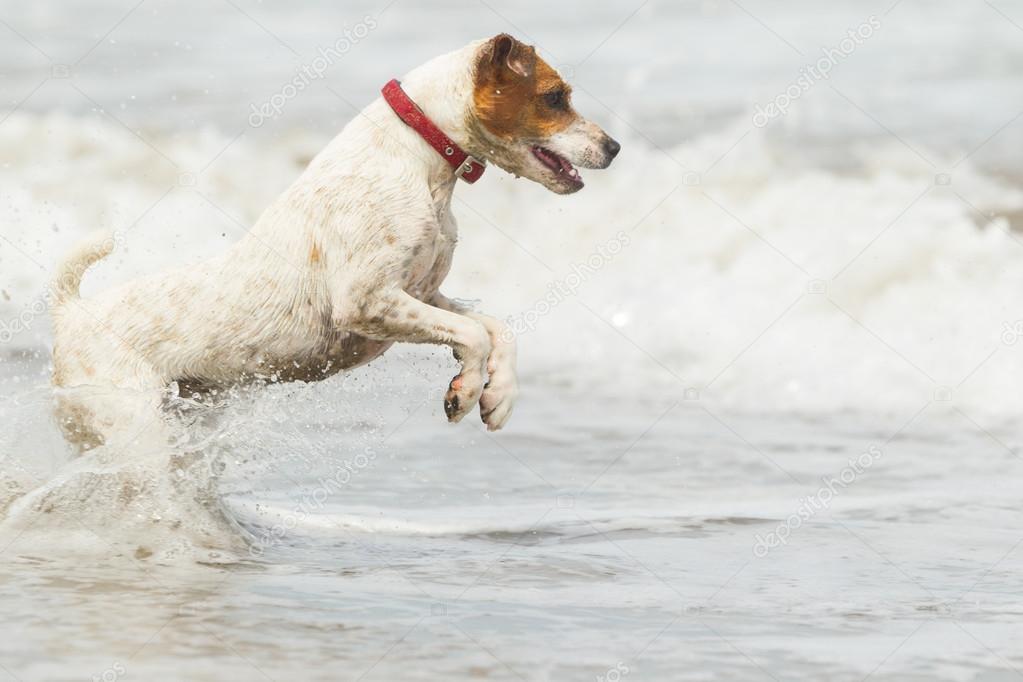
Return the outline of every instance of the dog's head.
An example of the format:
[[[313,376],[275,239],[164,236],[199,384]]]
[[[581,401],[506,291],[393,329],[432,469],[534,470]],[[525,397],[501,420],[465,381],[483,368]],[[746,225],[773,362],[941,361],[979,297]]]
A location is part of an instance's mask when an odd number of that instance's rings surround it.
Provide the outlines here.
[[[530,179],[559,194],[571,193],[583,188],[583,182],[575,166],[586,168],[607,168],[620,149],[620,145],[595,124],[581,117],[571,106],[571,90],[554,69],[537,55],[534,47],[523,44],[507,34],[500,34],[480,45],[476,54],[473,99],[474,128],[489,159],[507,171]]]

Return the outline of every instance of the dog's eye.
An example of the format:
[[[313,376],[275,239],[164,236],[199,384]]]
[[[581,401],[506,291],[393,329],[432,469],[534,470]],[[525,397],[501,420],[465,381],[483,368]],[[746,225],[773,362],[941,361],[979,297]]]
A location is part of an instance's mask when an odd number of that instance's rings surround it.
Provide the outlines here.
[[[562,90],[556,90],[544,94],[543,98],[547,106],[554,109],[564,109],[567,105],[567,100],[566,93]]]

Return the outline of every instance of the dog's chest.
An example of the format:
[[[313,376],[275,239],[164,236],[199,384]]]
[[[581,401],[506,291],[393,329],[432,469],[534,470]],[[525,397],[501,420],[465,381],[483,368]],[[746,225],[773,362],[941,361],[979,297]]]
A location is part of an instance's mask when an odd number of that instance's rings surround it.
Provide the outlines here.
[[[441,284],[450,270],[457,241],[457,226],[452,215],[448,212],[441,215],[437,223],[426,226],[411,246],[402,264],[402,281],[406,292],[420,300],[427,301],[439,290]]]
[[[414,233],[415,237],[397,245],[401,287],[409,294],[422,301],[429,303],[450,270],[457,238],[457,225],[449,213],[438,222],[427,224]],[[318,336],[320,343],[293,353],[285,353],[288,362],[278,364],[286,369],[277,373],[284,380],[302,379],[307,381],[321,379],[340,371],[361,365],[379,356],[390,346],[392,342],[369,339],[349,332],[336,330],[331,322],[332,315],[324,315],[322,329]]]

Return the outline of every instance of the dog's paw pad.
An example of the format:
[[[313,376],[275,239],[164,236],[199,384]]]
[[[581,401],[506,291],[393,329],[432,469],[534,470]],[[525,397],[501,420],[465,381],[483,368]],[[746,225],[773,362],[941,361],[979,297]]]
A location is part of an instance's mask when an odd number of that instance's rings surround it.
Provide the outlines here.
[[[460,401],[458,395],[454,395],[449,398],[446,396],[444,403],[444,408],[446,416],[450,420],[454,419],[459,410]]]
[[[482,380],[475,380],[461,373],[451,381],[447,392],[444,397],[444,411],[449,422],[458,422],[478,403],[482,390]]]

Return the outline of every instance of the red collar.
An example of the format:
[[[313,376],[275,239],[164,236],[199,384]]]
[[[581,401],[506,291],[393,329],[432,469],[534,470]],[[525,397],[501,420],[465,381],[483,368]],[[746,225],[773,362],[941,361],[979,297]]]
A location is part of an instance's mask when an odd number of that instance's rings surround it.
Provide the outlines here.
[[[468,183],[475,183],[482,175],[485,169],[485,163],[472,157],[435,125],[402,89],[398,80],[393,79],[381,89],[384,99],[401,120],[413,129],[450,164],[456,175]]]

